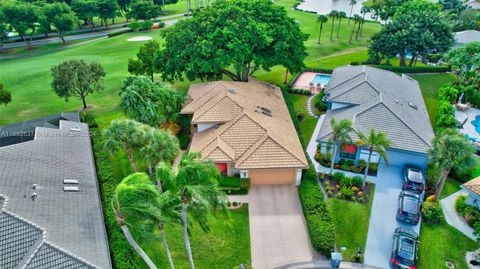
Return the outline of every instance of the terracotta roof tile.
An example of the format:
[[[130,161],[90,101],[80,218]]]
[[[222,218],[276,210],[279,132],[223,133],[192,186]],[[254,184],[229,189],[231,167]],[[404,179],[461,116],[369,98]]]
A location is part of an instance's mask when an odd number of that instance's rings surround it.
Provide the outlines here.
[[[463,188],[464,187],[469,190],[476,194],[480,195],[480,177],[478,177],[474,179],[463,184]]]

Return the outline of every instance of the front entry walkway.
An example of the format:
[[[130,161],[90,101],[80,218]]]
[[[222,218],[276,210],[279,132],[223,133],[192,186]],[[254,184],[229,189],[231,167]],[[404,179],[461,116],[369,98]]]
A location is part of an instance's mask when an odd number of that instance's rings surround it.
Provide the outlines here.
[[[458,196],[463,195],[467,195],[467,192],[465,190],[461,190],[445,198],[440,201],[446,220],[448,224],[454,227],[461,232],[471,239],[476,240],[476,238],[473,232],[474,231],[465,221],[465,220],[458,215],[455,209],[455,202]]]
[[[314,251],[312,250],[296,186],[292,185],[268,185],[258,186],[251,186],[248,196],[252,263],[254,269],[270,269],[284,265],[289,263],[311,261],[314,257]]]

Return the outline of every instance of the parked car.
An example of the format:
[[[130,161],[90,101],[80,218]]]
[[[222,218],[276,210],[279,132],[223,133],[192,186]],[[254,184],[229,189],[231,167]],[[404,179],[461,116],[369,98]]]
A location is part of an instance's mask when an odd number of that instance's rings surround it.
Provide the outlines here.
[[[413,192],[407,191],[402,191],[398,197],[398,201],[397,220],[407,223],[412,224],[417,224],[420,219],[420,215],[421,199],[420,195]]]
[[[418,240],[418,234],[414,231],[408,228],[402,227],[398,227],[395,231],[393,238],[394,239],[390,263],[391,267],[395,269],[416,269],[417,258],[419,241]]]
[[[404,181],[403,190],[407,190],[415,192],[421,194],[425,189],[425,177],[423,172],[420,168],[413,165],[405,165],[403,169],[403,175]]]

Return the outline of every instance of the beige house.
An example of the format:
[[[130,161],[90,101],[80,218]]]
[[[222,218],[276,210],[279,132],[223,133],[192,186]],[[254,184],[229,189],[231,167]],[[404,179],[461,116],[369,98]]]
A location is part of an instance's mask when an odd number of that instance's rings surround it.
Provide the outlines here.
[[[240,82],[222,81],[194,84],[188,90],[189,100],[180,113],[185,114],[192,114],[192,139],[189,150],[195,152],[201,152],[202,158],[214,161],[223,176],[238,176],[242,178],[250,178],[252,184],[300,184],[302,170],[308,167],[307,161],[280,89],[272,85],[251,79],[251,82]]]

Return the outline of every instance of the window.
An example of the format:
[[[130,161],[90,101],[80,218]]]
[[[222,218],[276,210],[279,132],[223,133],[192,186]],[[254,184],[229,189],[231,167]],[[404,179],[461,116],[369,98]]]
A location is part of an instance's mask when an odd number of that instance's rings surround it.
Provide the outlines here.
[[[357,153],[357,146],[353,144],[342,144],[340,148],[340,152],[339,154],[340,158],[349,159],[355,160]]]

